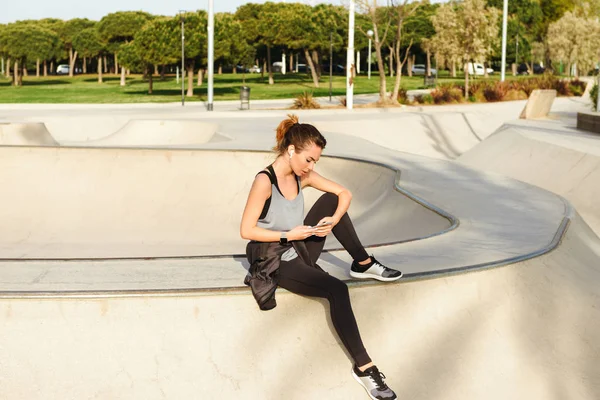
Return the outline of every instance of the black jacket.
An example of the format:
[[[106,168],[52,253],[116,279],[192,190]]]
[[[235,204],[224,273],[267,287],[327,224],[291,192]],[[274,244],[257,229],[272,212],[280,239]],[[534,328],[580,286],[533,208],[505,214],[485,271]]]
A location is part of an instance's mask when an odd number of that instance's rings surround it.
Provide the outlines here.
[[[251,287],[253,295],[261,310],[269,310],[276,307],[275,293],[279,280],[279,268],[282,254],[293,246],[301,260],[306,264],[322,270],[318,265],[311,262],[308,251],[303,241],[294,241],[284,245],[274,242],[260,242],[252,241],[247,244],[246,253],[250,266],[248,273],[243,283]]]

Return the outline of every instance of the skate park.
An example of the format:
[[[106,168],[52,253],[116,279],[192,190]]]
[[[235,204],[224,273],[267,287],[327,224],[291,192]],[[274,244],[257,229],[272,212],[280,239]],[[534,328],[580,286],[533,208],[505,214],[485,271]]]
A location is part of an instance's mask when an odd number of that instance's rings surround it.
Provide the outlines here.
[[[278,291],[278,308],[261,313],[242,281],[246,273],[245,243],[239,236],[239,221],[254,174],[272,161],[274,128],[290,109],[234,110],[237,105],[224,103],[209,114],[199,105],[71,106],[0,106],[0,171],[3,199],[0,245],[2,323],[0,376],[8,377],[0,387],[1,398],[94,398],[151,399],[169,398],[362,399],[362,389],[350,383],[350,362],[328,321],[326,303]],[[392,284],[352,280],[348,273],[351,260],[331,236],[319,264],[333,275],[348,282],[355,312],[367,349],[387,373],[400,398],[489,399],[596,399],[600,393],[599,297],[600,259],[600,136],[576,130],[575,112],[590,109],[584,98],[556,98],[546,119],[518,120],[526,101],[491,104],[389,109],[295,111],[302,121],[316,125],[329,141],[317,171],[350,188],[354,196],[350,211],[360,237],[380,261],[403,270],[406,277]],[[308,208],[318,194],[306,192]]]

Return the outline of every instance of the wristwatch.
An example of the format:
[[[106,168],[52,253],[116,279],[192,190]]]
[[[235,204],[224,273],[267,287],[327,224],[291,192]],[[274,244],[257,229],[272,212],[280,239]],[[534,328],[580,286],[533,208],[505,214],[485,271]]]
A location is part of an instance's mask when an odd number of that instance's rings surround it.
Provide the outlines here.
[[[280,238],[279,243],[282,245],[284,245],[288,243],[288,241],[287,237],[286,232],[282,232]]]

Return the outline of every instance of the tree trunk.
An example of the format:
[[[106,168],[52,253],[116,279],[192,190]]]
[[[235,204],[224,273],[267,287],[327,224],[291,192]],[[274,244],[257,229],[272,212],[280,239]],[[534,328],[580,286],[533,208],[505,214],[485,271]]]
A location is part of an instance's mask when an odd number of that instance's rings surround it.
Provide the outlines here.
[[[75,67],[75,64],[78,56],[78,52],[76,51],[75,51],[73,56],[72,65],[70,67],[69,71],[71,75],[69,76],[73,76],[74,71]]]
[[[103,74],[102,76],[103,71],[103,67],[102,62],[103,58],[102,56],[98,56],[98,64],[97,68],[98,78],[98,83],[103,83]]]
[[[148,76],[148,80],[149,84],[148,94],[152,94],[153,92],[153,76],[151,72],[149,70],[148,66],[146,66],[145,71],[146,75]],[[183,77],[182,78],[183,80]]]
[[[124,67],[122,65],[121,67],[121,73],[120,82],[120,86],[126,86],[126,80],[125,76],[126,72]]]
[[[426,53],[426,76],[431,76],[431,55],[430,50],[427,50]]]
[[[107,57],[105,54],[103,57],[103,63],[104,73],[108,73],[108,66]]]
[[[5,75],[7,78],[11,76],[11,57],[8,57],[7,60],[6,66],[6,70]]]
[[[54,66],[54,62],[53,60],[51,61],[50,70],[51,74],[55,72]]]
[[[290,72],[294,71],[293,65],[294,57],[293,52],[290,52],[289,65],[288,71]],[[332,61],[333,60],[330,60],[330,64]]]
[[[483,63],[484,69],[484,78],[489,78],[489,75],[487,71],[487,62],[485,62]]]
[[[203,81],[204,71],[202,67],[200,67],[198,73],[198,75],[197,86],[201,86],[203,83]]]
[[[464,64],[465,82],[465,94],[464,92],[465,99],[468,99],[469,95],[469,71],[468,67],[469,63],[467,62],[468,63]]]
[[[115,51],[114,58],[114,74],[117,75],[118,73],[118,66],[119,68],[118,59],[118,55]]]
[[[312,58],[313,64],[316,70],[318,78],[320,78],[322,74],[321,67],[319,60],[319,55],[317,50],[312,50]]]
[[[187,68],[188,82],[187,88],[187,92],[186,96],[189,97],[193,97],[194,93],[193,94],[194,84],[194,60],[192,59],[188,64],[186,67]]]
[[[269,85],[273,85],[274,83],[273,73],[272,69],[271,54],[271,49],[269,45],[267,48],[267,57],[268,71],[269,81]]]
[[[131,71],[128,67],[126,70],[126,75],[129,76],[130,76],[131,72]]]
[[[267,69],[267,61],[265,60],[263,60],[263,68],[261,70],[261,79],[264,79],[264,74]]]
[[[47,66],[47,62],[45,59],[43,62],[43,76],[46,77],[47,77],[47,73],[48,71]]]
[[[36,61],[36,77],[39,78],[40,76],[40,61],[39,57]]]
[[[19,86],[19,63],[17,59],[14,61],[13,76],[13,85],[16,86],[14,87]]]
[[[305,48],[304,51],[305,56],[308,63],[308,67],[310,68],[311,74],[315,88],[319,88],[319,79],[316,71],[314,66],[312,58],[310,57],[308,49]]]
[[[452,77],[456,78],[456,60],[452,60]]]
[[[233,67],[232,74],[237,74],[237,65],[234,65]]]
[[[28,76],[28,71],[25,63],[24,61],[22,69],[23,71],[22,76]]]
[[[158,65],[154,65],[154,75],[158,75],[159,74],[158,69]]]
[[[74,56],[72,45],[69,49],[69,77],[73,77]]]
[[[409,55],[407,62],[407,75],[410,77],[412,77],[412,73],[413,61],[412,55]]]
[[[87,74],[87,64],[88,60],[87,57],[83,57],[83,74]]]
[[[223,65],[219,64],[218,69],[218,75],[222,75],[222,66]],[[235,67],[234,68],[235,70]]]
[[[394,59],[393,51],[393,47],[388,46],[389,52],[389,69],[390,77],[393,77],[394,75],[393,63]]]
[[[165,72],[166,68],[165,65],[162,65],[160,71],[160,76],[161,80],[164,80],[165,78]]]
[[[376,50],[377,63],[378,67],[380,84],[379,87],[379,96],[380,102],[385,103],[388,101],[386,94],[387,93],[386,86],[386,74],[381,50],[382,44],[380,41],[377,26],[374,22],[373,24],[374,38],[374,42]]]

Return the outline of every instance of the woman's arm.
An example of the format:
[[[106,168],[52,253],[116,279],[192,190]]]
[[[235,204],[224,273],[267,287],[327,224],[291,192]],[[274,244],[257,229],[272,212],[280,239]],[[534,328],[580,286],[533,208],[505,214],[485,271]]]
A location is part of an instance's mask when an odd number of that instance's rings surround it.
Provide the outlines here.
[[[342,217],[347,211],[351,203],[352,195],[350,191],[341,185],[325,178],[320,175],[315,171],[311,171],[303,180],[303,186],[309,186],[322,191],[335,194],[338,196],[338,206],[332,218],[334,219],[334,225],[338,223]]]
[[[264,174],[259,174],[255,179],[251,188],[241,221],[240,234],[243,239],[264,242],[278,242],[281,237],[281,232],[258,227],[257,223],[265,203],[271,194],[271,183],[268,177]],[[298,226],[287,233],[287,240],[302,240],[314,233],[309,227],[303,226]]]

